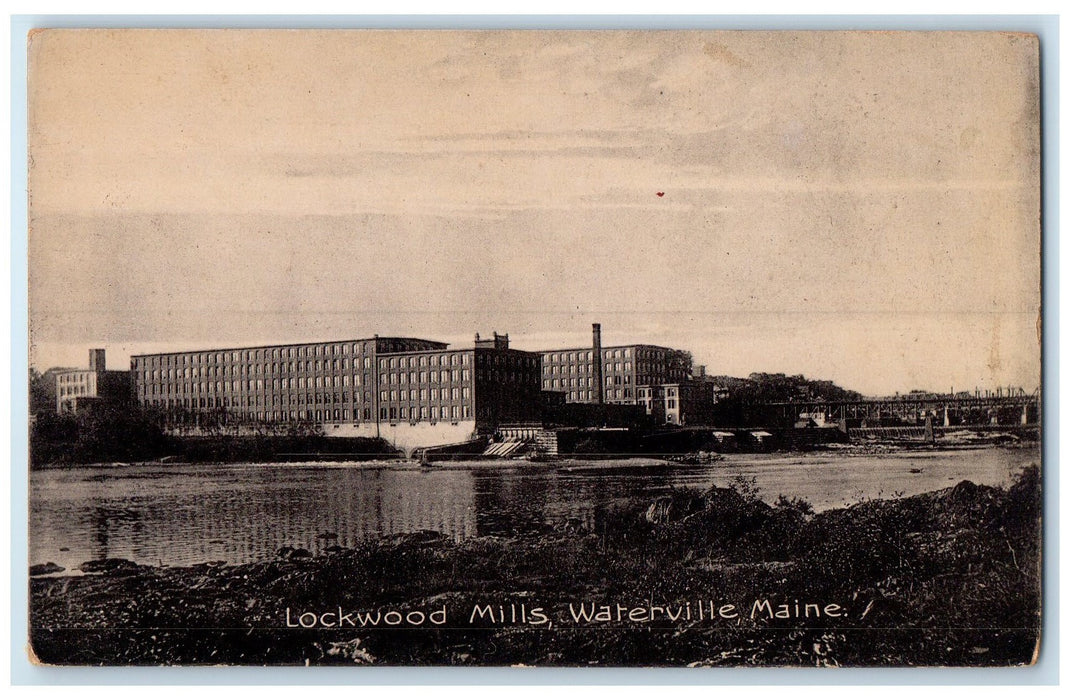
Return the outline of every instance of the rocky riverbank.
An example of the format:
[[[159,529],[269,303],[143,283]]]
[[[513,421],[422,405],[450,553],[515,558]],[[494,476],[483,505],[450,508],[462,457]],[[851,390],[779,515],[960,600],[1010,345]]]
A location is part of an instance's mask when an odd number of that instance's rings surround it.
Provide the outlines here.
[[[314,558],[300,550],[281,550],[277,561],[236,566],[214,563],[185,568],[145,567],[115,559],[86,567],[92,575],[34,578],[31,582],[31,634],[34,653],[43,664],[94,664],[697,665],[1010,665],[1030,662],[1039,639],[1039,477],[1032,467],[1007,490],[962,483],[945,490],[897,500],[868,502],[816,514],[800,500],[765,504],[741,482],[736,488],[678,492],[652,502],[622,502],[599,512],[593,523],[567,522],[530,536],[453,541],[433,532],[396,537]]]

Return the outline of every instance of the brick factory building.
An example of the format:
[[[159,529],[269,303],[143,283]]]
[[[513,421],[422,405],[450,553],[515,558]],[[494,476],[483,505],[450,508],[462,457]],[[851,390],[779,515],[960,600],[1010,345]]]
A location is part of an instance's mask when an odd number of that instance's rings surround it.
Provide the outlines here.
[[[693,377],[692,355],[687,351],[647,344],[601,346],[601,324],[592,324],[592,347],[543,351],[542,356],[542,387],[544,391],[561,392],[566,403],[634,405],[642,406],[655,423],[677,425],[708,423],[712,416],[713,408],[719,397],[717,389],[700,377]],[[602,357],[598,365],[591,360],[596,354]]]
[[[691,369],[691,354],[685,351],[651,345],[636,344],[602,347],[601,382],[604,394],[601,402],[598,396],[598,369],[592,361],[593,348],[575,348],[542,352],[542,388],[546,391],[563,392],[567,403],[592,403],[637,404],[637,386],[661,384],[688,380]]]
[[[98,405],[102,403],[121,404],[129,402],[131,398],[130,377],[128,371],[106,370],[106,355],[104,349],[90,349],[89,354],[89,369],[77,368],[49,369],[49,390],[55,392],[56,412],[60,414],[74,414],[90,405]]]
[[[404,449],[466,441],[494,430],[500,423],[537,419],[539,407],[539,354],[509,349],[507,336],[494,335],[492,340],[476,340],[474,348],[451,351],[445,343],[413,338],[381,338],[142,355],[131,357],[134,394],[140,404],[161,410],[175,422],[202,426],[214,423],[241,425],[306,423],[321,426],[326,435],[352,437],[381,437]]]

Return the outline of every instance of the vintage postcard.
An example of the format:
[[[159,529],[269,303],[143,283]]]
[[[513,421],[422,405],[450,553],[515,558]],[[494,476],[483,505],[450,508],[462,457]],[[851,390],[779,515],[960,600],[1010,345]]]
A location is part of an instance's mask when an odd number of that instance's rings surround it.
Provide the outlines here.
[[[36,30],[28,39],[30,416],[29,647],[33,662],[47,665],[830,666],[1023,666],[1041,649],[1040,52],[1037,36],[1002,32],[153,30]]]

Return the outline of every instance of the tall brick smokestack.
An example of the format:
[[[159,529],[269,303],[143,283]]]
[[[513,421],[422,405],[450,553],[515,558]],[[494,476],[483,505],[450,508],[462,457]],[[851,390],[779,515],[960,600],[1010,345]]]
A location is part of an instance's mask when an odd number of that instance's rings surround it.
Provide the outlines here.
[[[600,405],[604,403],[605,388],[604,384],[602,355],[601,328],[599,323],[592,324],[593,346],[593,379],[595,386],[595,402]]]

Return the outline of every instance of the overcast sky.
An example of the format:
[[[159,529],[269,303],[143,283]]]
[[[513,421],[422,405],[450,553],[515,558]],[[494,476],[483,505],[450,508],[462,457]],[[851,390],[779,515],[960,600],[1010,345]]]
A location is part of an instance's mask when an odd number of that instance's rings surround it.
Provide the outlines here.
[[[533,350],[588,344],[591,322],[602,322],[605,343],[645,342],[686,348],[714,374],[803,373],[867,393],[1039,384],[1040,229],[1037,48],[1031,37],[975,33],[549,33],[180,31],[47,31],[32,38],[30,54],[30,281],[31,365],[85,365],[89,346],[107,347],[109,367],[125,368],[132,352],[409,334],[469,346],[474,333],[509,332],[514,347]]]

